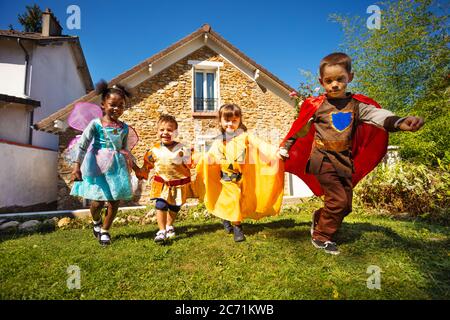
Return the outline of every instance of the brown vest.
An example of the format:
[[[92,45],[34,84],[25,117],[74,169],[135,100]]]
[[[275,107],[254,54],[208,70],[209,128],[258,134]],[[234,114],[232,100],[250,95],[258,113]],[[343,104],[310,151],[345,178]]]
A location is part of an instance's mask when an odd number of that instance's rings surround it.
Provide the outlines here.
[[[306,169],[306,173],[319,175],[323,160],[328,161],[332,163],[338,175],[342,177],[351,177],[354,170],[351,152],[352,148],[352,138],[358,117],[358,104],[356,100],[352,99],[345,107],[340,110],[326,100],[323,103],[318,109],[314,115],[314,123],[316,131],[310,157]]]

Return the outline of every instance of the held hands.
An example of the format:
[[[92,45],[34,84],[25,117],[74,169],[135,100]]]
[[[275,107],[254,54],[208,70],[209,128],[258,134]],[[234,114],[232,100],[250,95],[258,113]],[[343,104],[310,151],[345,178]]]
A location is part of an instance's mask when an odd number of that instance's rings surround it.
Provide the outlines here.
[[[73,170],[71,174],[71,180],[74,181],[82,181],[82,174],[80,168],[80,163],[76,162],[74,165]]]
[[[278,149],[277,156],[278,158],[284,161],[288,158],[289,158],[289,154],[287,149],[283,147],[281,147]]]
[[[138,167],[134,162],[133,164],[133,169],[137,178],[140,180],[146,179],[145,175],[144,174],[142,169]]]
[[[398,128],[403,131],[410,131],[414,132],[418,130],[424,125],[424,121],[423,118],[419,117],[411,116],[407,116],[398,126]]]

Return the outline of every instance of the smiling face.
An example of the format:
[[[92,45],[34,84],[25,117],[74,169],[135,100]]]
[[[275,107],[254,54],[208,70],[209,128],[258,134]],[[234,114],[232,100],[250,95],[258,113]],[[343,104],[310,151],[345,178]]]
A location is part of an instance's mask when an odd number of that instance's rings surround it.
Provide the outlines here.
[[[118,121],[119,117],[123,114],[124,110],[125,102],[122,96],[118,94],[109,94],[102,103],[102,107],[104,111],[107,120],[112,121]]]
[[[319,80],[321,84],[324,88],[329,98],[345,98],[347,85],[352,81],[353,77],[353,73],[349,73],[343,66],[339,65],[328,65],[323,68],[322,74]]]
[[[177,129],[176,125],[172,122],[163,121],[158,124],[158,134],[161,141],[164,145],[168,145],[172,143],[174,138],[175,138]]]
[[[227,117],[222,116],[220,120],[222,129],[227,133],[233,133],[238,129],[241,122],[241,118],[237,116]]]

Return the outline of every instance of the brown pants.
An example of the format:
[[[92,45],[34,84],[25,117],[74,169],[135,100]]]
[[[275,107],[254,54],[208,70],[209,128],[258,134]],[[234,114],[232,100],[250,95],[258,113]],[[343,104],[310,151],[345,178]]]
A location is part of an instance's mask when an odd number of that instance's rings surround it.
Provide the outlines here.
[[[319,173],[316,177],[324,191],[324,207],[318,210],[317,214],[318,216],[317,223],[313,233],[313,238],[322,241],[333,241],[334,235],[339,229],[345,216],[349,214],[352,210],[352,181],[350,177],[348,178],[338,176],[336,171],[332,163],[324,161],[322,165]]]

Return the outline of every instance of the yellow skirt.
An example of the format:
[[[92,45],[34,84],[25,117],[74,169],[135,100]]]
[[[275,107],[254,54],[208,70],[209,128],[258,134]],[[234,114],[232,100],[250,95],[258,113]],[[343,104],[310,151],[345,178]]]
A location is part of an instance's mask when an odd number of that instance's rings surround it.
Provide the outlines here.
[[[242,178],[239,182],[225,181],[221,179],[221,165],[210,161],[208,154],[203,155],[196,167],[197,178],[193,183],[196,193],[205,204],[208,211],[220,218],[231,221],[241,221],[246,218],[257,219],[278,214],[281,208],[282,201],[284,190],[284,163],[280,160],[276,158],[276,148],[265,145],[253,137],[250,140],[251,146],[248,150],[244,164],[240,165],[242,172]]]
[[[176,186],[169,186],[161,182],[156,181],[152,180],[151,186],[150,197],[152,200],[157,198],[165,200],[168,204],[173,205],[180,206],[186,203],[186,199],[188,195],[189,187],[190,183],[182,185]]]

